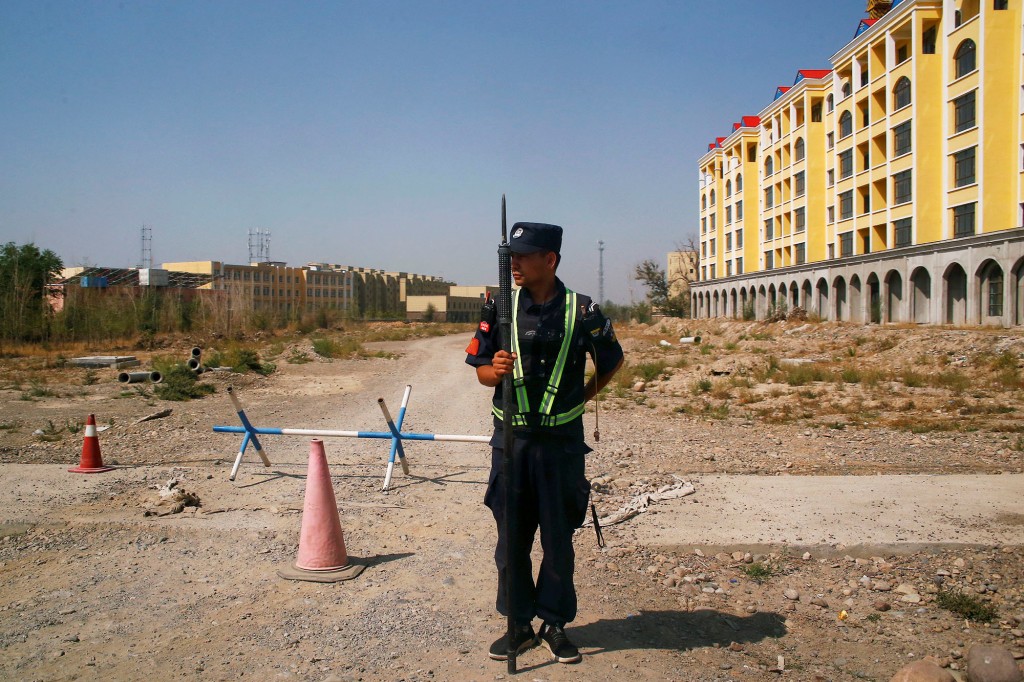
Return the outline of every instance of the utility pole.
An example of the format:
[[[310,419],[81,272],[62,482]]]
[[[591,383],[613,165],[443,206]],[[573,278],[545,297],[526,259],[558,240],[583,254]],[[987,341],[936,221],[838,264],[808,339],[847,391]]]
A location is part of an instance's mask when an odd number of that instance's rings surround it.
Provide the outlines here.
[[[604,278],[603,259],[604,243],[602,239],[597,242],[599,251],[598,290],[598,303],[603,306],[605,302],[604,293]]]

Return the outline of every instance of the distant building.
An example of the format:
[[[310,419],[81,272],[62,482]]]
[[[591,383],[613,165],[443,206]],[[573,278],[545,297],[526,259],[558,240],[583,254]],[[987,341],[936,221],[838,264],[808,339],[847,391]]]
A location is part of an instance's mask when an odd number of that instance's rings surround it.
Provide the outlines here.
[[[679,250],[667,253],[667,263],[666,278],[669,285],[669,293],[671,297],[684,296],[689,296],[691,282],[696,282],[698,277],[697,272],[699,259],[696,251]]]
[[[460,322],[475,322],[479,320],[481,301],[478,297],[445,295],[408,296],[407,303],[406,319],[410,321]]]
[[[770,308],[801,306],[825,319],[876,322],[1018,325],[1024,323],[1024,116],[1022,108],[1022,9],[1020,0],[902,0],[894,3],[869,1],[872,17],[861,20],[853,39],[831,57],[830,69],[798,70],[792,85],[776,87],[773,101],[756,116],[743,116],[726,136],[717,138],[699,160],[698,207],[700,223],[699,281],[690,286],[695,317],[764,317]]]

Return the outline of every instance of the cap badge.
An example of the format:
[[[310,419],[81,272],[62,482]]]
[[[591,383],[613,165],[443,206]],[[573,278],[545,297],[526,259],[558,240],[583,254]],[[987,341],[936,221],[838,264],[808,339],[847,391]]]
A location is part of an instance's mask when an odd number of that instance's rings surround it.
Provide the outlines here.
[[[518,238],[522,236],[523,232],[523,228],[521,227],[520,227],[513,233],[512,238]]]

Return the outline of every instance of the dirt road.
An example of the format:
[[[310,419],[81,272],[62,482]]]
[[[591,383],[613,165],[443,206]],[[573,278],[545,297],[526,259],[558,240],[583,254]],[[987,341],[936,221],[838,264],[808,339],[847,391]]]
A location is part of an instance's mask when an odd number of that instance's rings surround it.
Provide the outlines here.
[[[309,442],[300,438],[268,437],[265,442],[273,466],[265,470],[250,450],[234,484],[226,480],[239,438],[211,433],[212,425],[238,422],[222,387],[216,396],[178,407],[166,423],[115,426],[101,436],[104,457],[123,465],[108,475],[74,476],[58,464],[0,464],[0,651],[0,678],[13,679],[495,680],[504,677],[505,665],[487,660],[486,647],[504,628],[493,608],[493,520],[481,503],[487,474],[485,445],[407,443],[413,476],[397,473],[391,493],[380,494],[388,441],[333,439],[326,443],[349,553],[370,565],[355,581],[331,585],[282,581],[275,570],[295,559]],[[999,594],[1009,612],[1020,613],[1021,480],[1019,476],[787,478],[766,478],[704,476],[696,480],[696,495],[654,506],[648,513],[604,530],[609,547],[599,551],[589,528],[577,535],[581,615],[570,631],[586,656],[581,666],[559,666],[539,648],[522,656],[523,680],[650,680],[886,679],[910,656],[948,656],[975,641],[1014,644],[1013,624],[972,629],[943,611],[898,603],[881,623],[870,606],[882,593],[847,585],[866,573],[880,580],[898,572],[927,598],[926,583],[947,565],[969,581],[1006,585]],[[395,413],[405,383],[414,385],[404,431],[487,434],[488,396],[461,361],[466,338],[444,337],[391,345],[400,358],[293,364],[240,390],[241,399],[257,426],[384,430],[376,398],[384,396]],[[623,424],[647,430],[662,417],[643,408],[633,415],[619,414],[592,460],[593,473],[609,471],[630,447]],[[158,499],[155,488],[172,478],[202,499],[202,509],[166,516],[142,516]],[[836,544],[931,542],[930,552],[855,561]],[[776,582],[756,582],[743,573],[744,550],[776,567]],[[947,540],[1001,546],[961,558],[933,545]],[[630,475],[655,480],[672,472],[659,462]],[[835,619],[845,597],[852,619]],[[803,592],[796,601],[782,596],[784,586]],[[944,506],[942,498],[959,493],[956,505]],[[698,419],[677,428],[704,430]],[[138,443],[133,451],[115,450],[123,442]],[[66,463],[78,459],[70,443]],[[826,605],[808,603],[817,594]]]

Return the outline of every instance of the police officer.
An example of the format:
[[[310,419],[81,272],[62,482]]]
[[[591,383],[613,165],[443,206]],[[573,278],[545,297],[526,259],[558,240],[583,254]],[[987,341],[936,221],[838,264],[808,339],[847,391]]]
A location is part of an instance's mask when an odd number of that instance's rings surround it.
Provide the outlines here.
[[[560,663],[576,663],[582,658],[563,628],[577,616],[577,600],[573,579],[574,568],[573,531],[583,524],[590,491],[583,457],[592,450],[584,443],[583,414],[585,402],[595,397],[622,365],[623,353],[610,323],[589,297],[571,291],[556,277],[562,238],[562,227],[540,223],[515,223],[510,239],[512,277],[519,288],[513,299],[512,354],[502,351],[494,306],[487,302],[482,312],[480,325],[467,350],[467,364],[475,367],[479,383],[495,389],[493,398],[494,428],[491,468],[484,503],[491,509],[499,529],[495,557],[498,573],[497,610],[507,618],[510,606],[506,602],[506,557],[515,563],[514,639],[510,648],[507,633],[490,646],[489,658],[505,661],[508,650],[523,651],[541,642]],[[505,489],[502,473],[503,450],[502,377],[512,373],[518,411],[515,415],[512,480],[516,486],[516,523],[509,538],[504,527]],[[535,582],[530,554],[538,526],[541,532],[542,561]],[[586,355],[591,354],[597,372],[585,381]],[[532,621],[536,616],[542,620],[539,636],[534,633]]]

